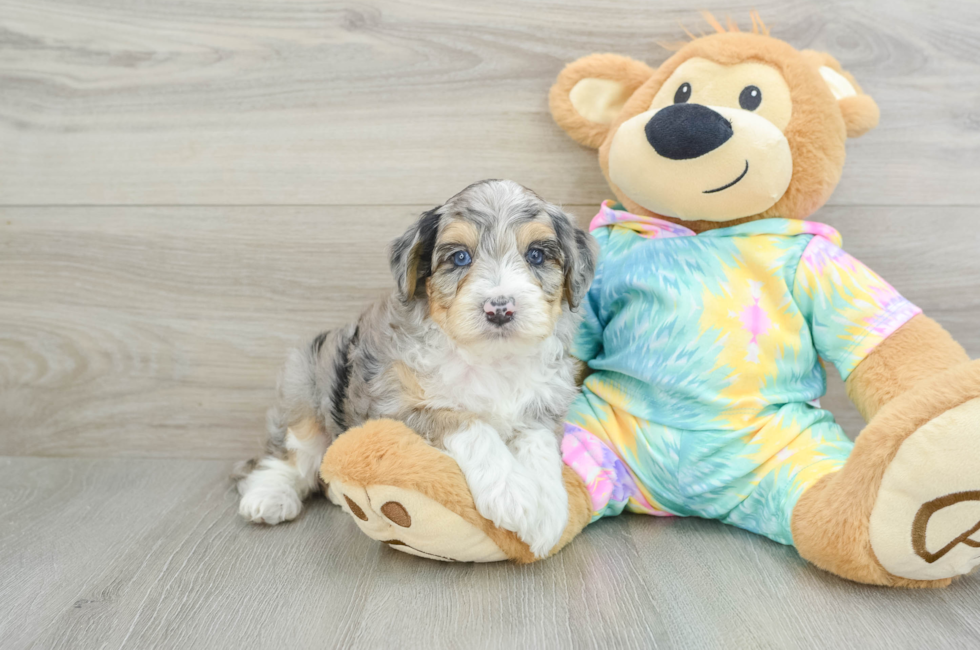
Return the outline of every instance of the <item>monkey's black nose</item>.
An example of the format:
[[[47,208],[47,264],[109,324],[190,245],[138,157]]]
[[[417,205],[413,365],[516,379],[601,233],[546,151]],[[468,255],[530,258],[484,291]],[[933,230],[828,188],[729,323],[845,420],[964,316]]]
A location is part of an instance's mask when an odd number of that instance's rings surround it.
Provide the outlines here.
[[[488,300],[484,304],[484,311],[487,320],[494,325],[501,326],[513,320],[516,310],[515,298],[503,296],[499,296]]]
[[[699,157],[718,148],[732,137],[733,131],[731,124],[724,116],[705,106],[697,104],[682,103],[671,105],[657,111],[644,127],[647,140],[658,154],[671,160],[684,160]]]

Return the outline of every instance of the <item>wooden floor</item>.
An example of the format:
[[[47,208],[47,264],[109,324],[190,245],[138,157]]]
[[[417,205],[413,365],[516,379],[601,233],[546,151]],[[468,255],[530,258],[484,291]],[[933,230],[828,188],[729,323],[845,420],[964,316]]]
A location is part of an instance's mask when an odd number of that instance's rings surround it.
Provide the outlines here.
[[[0,648],[613,647],[671,648],[980,647],[980,575],[938,592],[902,592],[852,585],[808,566],[791,549],[713,522],[625,517],[596,523],[558,557],[534,566],[448,566],[400,554],[364,538],[345,515],[320,500],[297,522],[276,528],[248,526],[237,517],[228,473],[233,461],[257,453],[279,366],[288,347],[349,318],[392,285],[381,250],[419,213],[481,177],[511,177],[571,209],[584,223],[609,194],[593,154],[572,143],[549,119],[546,90],[565,61],[607,49],[658,63],[668,54],[656,44],[680,40],[682,27],[706,28],[688,2],[639,0],[485,1],[436,0],[124,2],[120,0],[0,0]],[[882,108],[882,127],[850,145],[848,167],[831,203],[815,217],[842,230],[845,246],[950,329],[975,358],[980,352],[980,4],[973,1],[736,2],[710,8],[748,24],[749,9],[758,9],[777,37],[837,55]],[[852,436],[862,423],[835,379],[826,401]]]

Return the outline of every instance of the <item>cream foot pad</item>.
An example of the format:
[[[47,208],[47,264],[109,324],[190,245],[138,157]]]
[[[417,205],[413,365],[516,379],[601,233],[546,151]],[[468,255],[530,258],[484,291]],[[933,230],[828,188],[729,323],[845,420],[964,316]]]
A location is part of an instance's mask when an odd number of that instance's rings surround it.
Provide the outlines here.
[[[368,537],[382,542],[399,551],[435,560],[469,562],[494,562],[508,559],[504,553],[483,531],[433,500],[419,493],[388,485],[373,485],[365,488],[347,485],[335,479],[329,486],[330,498],[345,510]]]
[[[968,573],[980,564],[980,399],[974,399],[944,413],[921,427],[903,443],[884,475],[870,521],[869,530],[873,552],[885,570],[894,575],[915,580],[930,580],[947,578]]]

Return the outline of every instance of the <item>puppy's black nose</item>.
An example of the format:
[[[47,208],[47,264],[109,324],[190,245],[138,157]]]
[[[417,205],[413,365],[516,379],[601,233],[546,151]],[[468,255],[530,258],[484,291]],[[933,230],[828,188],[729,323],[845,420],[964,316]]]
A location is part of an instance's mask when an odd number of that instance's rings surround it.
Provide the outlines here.
[[[516,310],[515,298],[502,296],[497,296],[486,301],[484,305],[484,311],[487,320],[494,325],[501,326],[513,320]]]
[[[733,131],[731,124],[724,116],[705,106],[697,104],[680,103],[671,105],[657,111],[644,127],[647,140],[659,155],[672,160],[685,160],[699,157],[718,148],[732,137]]]

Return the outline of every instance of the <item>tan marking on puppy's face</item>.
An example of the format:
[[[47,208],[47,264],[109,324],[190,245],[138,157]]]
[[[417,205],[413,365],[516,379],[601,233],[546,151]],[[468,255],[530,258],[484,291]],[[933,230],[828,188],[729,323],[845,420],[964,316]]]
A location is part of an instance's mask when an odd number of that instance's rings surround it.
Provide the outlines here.
[[[558,242],[557,235],[553,227],[547,221],[532,221],[518,227],[516,235],[518,250],[524,251],[525,257],[531,248],[541,249],[545,254],[543,263],[534,270],[535,281],[542,289],[550,306],[551,328],[555,326],[562,313],[563,284],[563,271],[564,257]]]
[[[429,317],[444,330],[446,330],[448,315],[448,306],[441,298],[440,293],[436,291],[435,287],[431,277],[426,279],[426,291],[429,302]]]
[[[564,212],[512,181],[482,181],[463,190],[444,205],[424,213],[417,224],[393,243],[390,261],[395,278],[406,287],[400,293],[406,302],[417,297],[411,288],[413,262],[419,279],[423,278],[429,316],[456,344],[477,355],[525,354],[555,333],[566,301],[574,309],[585,295],[594,273],[597,250],[594,239],[574,225]]]
[[[551,335],[562,312],[563,256],[556,234],[545,215],[537,215],[531,218],[503,220],[478,225],[464,220],[451,220],[439,233],[434,249],[433,274],[425,281],[431,318],[458,343],[465,345],[481,345],[493,340],[508,340],[512,345],[521,342],[536,343]],[[489,300],[511,301],[516,311],[513,321],[499,327],[488,322],[485,310]],[[468,263],[460,265],[457,256],[464,252]]]
[[[468,313],[462,301],[457,303],[456,299],[465,288],[471,277],[469,273],[454,268],[446,268],[445,262],[441,270],[437,267],[433,275],[426,280],[426,288],[429,301],[430,318],[457,342],[464,343],[479,338],[480,334],[477,321]]]
[[[475,251],[478,246],[479,242],[479,231],[475,225],[465,221],[456,220],[450,222],[439,235],[437,241],[437,245],[459,244],[460,249],[471,251]]]
[[[519,251],[526,253],[533,243],[540,241],[557,241],[556,234],[552,226],[545,221],[539,215],[535,220],[524,223],[517,226],[515,234],[517,247]]]

